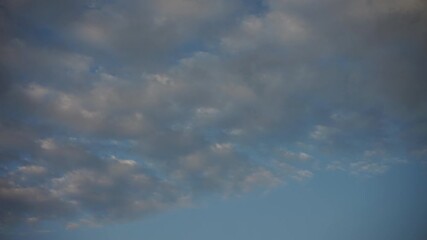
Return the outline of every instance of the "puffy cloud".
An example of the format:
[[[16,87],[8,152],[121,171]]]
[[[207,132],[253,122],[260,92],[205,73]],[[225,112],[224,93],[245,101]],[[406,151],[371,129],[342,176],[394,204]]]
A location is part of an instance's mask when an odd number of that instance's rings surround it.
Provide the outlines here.
[[[294,176],[293,177],[298,180],[300,181],[311,178],[313,175],[313,173],[311,171],[307,170],[298,170]]]
[[[311,159],[312,157],[308,154],[304,152],[294,152],[285,150],[283,153],[283,157],[288,160],[294,160],[305,161]]]
[[[40,166],[37,166],[32,165],[28,166],[22,166],[18,168],[19,170],[19,172],[21,172],[25,174],[34,175],[41,175],[46,173],[46,169],[44,167]]]
[[[426,5],[421,1],[312,1],[276,0],[266,1],[266,7],[255,12],[247,10],[239,1],[172,0],[150,1],[63,1],[58,5],[57,1],[44,0],[37,4],[32,1],[5,1],[1,10],[0,69],[2,73],[0,98],[4,104],[0,112],[0,156],[2,161],[0,183],[1,224],[7,225],[43,222],[47,220],[64,221],[67,228],[131,220],[176,207],[187,206],[206,194],[232,195],[242,193],[258,187],[269,188],[290,180],[309,180],[321,170],[339,170],[356,174],[381,175],[390,168],[405,161],[425,159],[426,145],[425,77]]]
[[[54,219],[60,216],[62,217],[71,215],[73,206],[64,202],[52,194],[48,189],[40,187],[23,187],[2,179],[0,189],[0,200],[2,204],[1,217],[0,221],[2,225],[19,224],[24,224],[28,219],[30,223],[34,223],[36,219]]]

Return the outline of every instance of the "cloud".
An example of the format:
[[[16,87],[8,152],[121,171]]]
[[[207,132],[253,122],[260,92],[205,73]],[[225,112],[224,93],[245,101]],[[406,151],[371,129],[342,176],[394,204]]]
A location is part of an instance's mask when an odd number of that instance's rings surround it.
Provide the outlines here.
[[[389,167],[386,165],[379,163],[372,163],[360,161],[361,162],[357,162],[351,163],[351,166],[352,172],[358,174],[358,173],[375,174],[381,174],[388,170]]]
[[[46,0],[36,4],[32,1],[4,1],[1,8],[0,69],[2,76],[0,98],[4,104],[0,112],[0,156],[2,161],[0,179],[1,224],[6,226],[53,221],[63,222],[66,228],[133,220],[173,208],[191,205],[205,195],[238,195],[256,188],[270,188],[288,181],[315,180],[317,171],[336,170],[359,174],[379,175],[405,161],[421,161],[427,145],[425,120],[426,116],[425,76],[426,6],[422,1],[384,1],[358,2],[329,0],[319,1],[265,1],[265,8],[252,10],[240,1],[171,0],[151,1],[65,1],[60,4]]]
[[[312,157],[308,154],[304,152],[298,152],[286,151],[286,149],[283,153],[283,157],[290,160],[294,160],[305,161],[311,159]]]
[[[33,223],[32,219],[41,219],[45,220],[50,219],[54,219],[58,216],[71,216],[73,206],[63,202],[64,201],[51,194],[49,190],[41,187],[22,187],[6,180],[1,180],[0,200],[3,207],[1,211],[2,216],[1,221],[2,226],[7,225],[5,226],[25,223],[29,218],[31,223]]]
[[[29,166],[22,166],[18,168],[18,171],[24,173],[24,174],[35,175],[41,175],[46,173],[46,169],[44,167],[31,165]]]

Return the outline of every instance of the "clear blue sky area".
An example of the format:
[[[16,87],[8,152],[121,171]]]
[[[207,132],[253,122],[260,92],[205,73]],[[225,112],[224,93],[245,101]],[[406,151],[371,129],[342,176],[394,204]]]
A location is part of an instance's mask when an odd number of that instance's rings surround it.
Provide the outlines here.
[[[297,240],[318,239],[388,239],[393,240],[404,239],[413,240],[424,239],[427,233],[424,227],[427,223],[426,217],[427,209],[425,205],[427,198],[427,192],[423,183],[427,181],[425,171],[409,166],[402,169],[392,171],[386,175],[378,178],[360,179],[339,174],[325,174],[317,177],[309,182],[290,186],[285,186],[263,194],[255,193],[227,200],[206,200],[197,207],[190,209],[182,209],[158,215],[145,220],[127,224],[122,224],[93,229],[84,229],[68,232],[60,231],[51,235],[48,239],[117,239],[122,238],[130,240],[139,239],[143,236],[149,239],[231,239],[293,239]]]

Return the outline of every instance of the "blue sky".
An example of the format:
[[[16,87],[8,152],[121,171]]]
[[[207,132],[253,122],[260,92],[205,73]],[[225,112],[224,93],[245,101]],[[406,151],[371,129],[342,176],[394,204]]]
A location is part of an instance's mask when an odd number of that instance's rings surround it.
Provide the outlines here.
[[[427,175],[427,106],[426,3],[421,0],[377,0],[369,1],[323,0],[269,0],[261,1],[225,0],[128,0],[124,1],[50,0],[2,0],[0,4],[0,100],[0,238],[5,239],[289,239],[392,239],[422,240],[427,236],[427,191],[424,185]]]

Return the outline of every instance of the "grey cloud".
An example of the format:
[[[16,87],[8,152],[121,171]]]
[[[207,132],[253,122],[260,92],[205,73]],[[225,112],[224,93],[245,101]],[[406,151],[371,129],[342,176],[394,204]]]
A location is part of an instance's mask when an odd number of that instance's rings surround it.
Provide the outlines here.
[[[1,180],[1,192],[0,196],[2,205],[1,216],[1,226],[7,226],[13,224],[24,224],[31,218],[43,220],[54,219],[58,217],[71,216],[73,207],[70,205],[65,203],[60,199],[51,194],[49,189],[41,187],[21,187],[5,180]]]
[[[173,186],[161,182],[146,174],[137,166],[136,162],[119,160],[109,164],[106,169],[98,170],[86,170],[86,169],[71,171],[62,177],[52,179],[52,191],[59,196],[77,204],[80,211],[95,218],[100,223],[115,221],[126,220],[141,216],[171,207],[179,202],[179,191]]]
[[[1,216],[2,225],[33,219],[66,221],[69,229],[89,222],[95,225],[133,219],[176,207],[188,205],[205,194],[239,194],[257,187],[271,187],[292,179],[299,181],[312,178],[323,169],[365,174],[379,174],[413,156],[424,159],[426,142],[425,123],[425,52],[425,4],[420,1],[372,1],[373,6],[349,1],[267,1],[267,8],[260,12],[240,17],[237,3],[222,1],[163,1],[126,1],[93,5],[78,1],[68,3],[71,9],[63,16],[54,11],[59,6],[51,1],[44,1],[38,8],[31,1],[6,2],[6,23],[11,29],[1,28],[9,36],[2,38],[1,70],[5,73],[8,88],[1,93],[1,98],[6,104],[1,110],[0,141],[2,165],[0,202],[7,205]],[[34,27],[22,18],[24,13],[37,24],[47,24],[51,30],[67,39],[63,45],[16,32],[19,25],[24,32]],[[186,43],[196,48],[183,58],[178,54]],[[49,205],[56,206],[51,210],[42,211]],[[30,194],[41,197],[32,200]],[[164,64],[169,57],[174,60]],[[43,47],[44,40],[50,47]]]
[[[221,32],[234,18],[239,6],[239,1],[232,1],[180,0],[176,1],[164,0],[158,1],[148,0],[140,1],[136,0],[122,1],[64,1],[60,3],[54,1],[46,0],[37,2],[31,1],[21,1],[17,3],[6,1],[4,8],[6,19],[12,27],[7,31],[23,30],[15,34],[34,38],[33,34],[52,34],[43,39],[51,43],[51,47],[69,50],[70,46],[76,47],[78,52],[86,52],[98,57],[99,62],[110,64],[111,69],[115,64],[111,64],[111,61],[102,61],[106,58],[113,58],[118,62],[126,61],[125,67],[131,65],[151,71],[153,67],[164,66],[164,61],[171,62],[170,55],[180,54],[180,48],[185,49],[189,41],[201,45],[208,39],[212,39],[216,33]],[[36,44],[44,44],[43,40],[33,42]],[[127,72],[134,69],[126,68]]]

